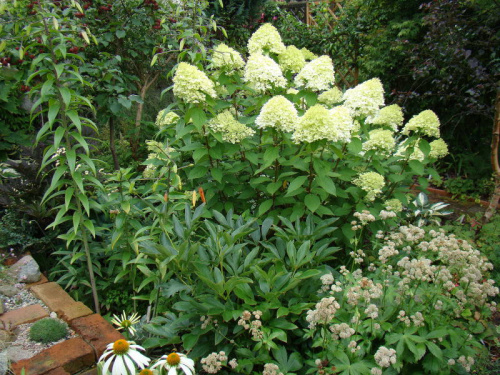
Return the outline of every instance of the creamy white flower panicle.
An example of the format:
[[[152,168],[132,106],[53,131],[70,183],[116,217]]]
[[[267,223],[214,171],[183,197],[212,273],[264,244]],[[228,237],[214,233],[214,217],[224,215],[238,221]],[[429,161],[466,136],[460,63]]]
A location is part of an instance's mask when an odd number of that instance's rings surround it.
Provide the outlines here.
[[[385,126],[390,127],[394,132],[403,124],[404,118],[402,109],[399,105],[395,104],[381,108],[374,116],[366,118],[366,122],[374,125]]]
[[[260,128],[272,127],[287,132],[293,131],[296,127],[299,119],[297,110],[293,104],[283,96],[279,95],[270,99],[262,108],[259,115],[255,121],[256,125]]]
[[[343,94],[342,93],[337,87],[333,87],[333,88],[322,93],[318,96],[318,102],[324,104],[328,106],[332,106],[341,102]]]
[[[231,73],[238,70],[243,69],[245,64],[242,57],[240,53],[224,44],[225,43],[221,43],[213,50],[212,57],[212,62],[214,67]]]
[[[334,70],[333,63],[330,57],[325,55],[311,61],[305,65],[296,77],[294,81],[297,86],[304,87],[313,91],[324,91],[330,89],[334,84]]]
[[[305,59],[306,60],[310,61],[316,59],[318,56],[304,47],[300,50],[303,55]]]
[[[431,142],[430,141],[430,145],[431,149],[429,153],[429,157],[437,159],[441,158],[445,156],[449,153],[447,145],[443,139],[440,138]]]
[[[155,123],[157,127],[161,129],[162,128],[169,125],[174,124],[178,121],[180,117],[174,112],[168,111],[166,109],[162,109],[164,110],[159,111]]]
[[[261,53],[265,52],[266,50],[273,53],[280,54],[284,52],[286,48],[282,41],[281,37],[277,29],[273,25],[266,23],[253,33],[248,42],[248,49],[250,54]]]
[[[368,81],[366,81],[353,88],[347,90],[343,95],[344,105],[350,109],[353,117],[362,116],[373,116],[384,104],[384,90],[381,82],[377,77]]]
[[[346,143],[351,141],[351,135],[355,128],[355,125],[350,113],[349,109],[344,106],[337,106],[328,111],[331,116],[335,125],[335,130],[329,139],[335,142],[341,142]]]
[[[205,74],[196,67],[182,61],[178,66],[173,79],[174,84],[173,91],[175,96],[187,103],[200,103],[205,102],[207,95],[213,98],[216,98],[216,93],[214,89],[215,85]]]
[[[208,126],[211,129],[216,132],[220,132],[222,135],[222,139],[227,142],[233,143],[233,144],[241,142],[242,139],[252,136],[255,132],[254,130],[236,120],[230,110],[225,110],[217,115],[216,117],[209,121]]]
[[[258,92],[261,93],[273,88],[278,87],[285,88],[287,83],[279,66],[275,61],[268,57],[261,54],[252,54],[249,58],[245,67],[243,80],[248,83]]]
[[[412,117],[404,127],[402,131],[402,134],[408,135],[410,131],[414,131],[420,134],[438,138],[440,135],[440,122],[438,117],[432,110],[426,110]]]
[[[336,125],[334,118],[331,114],[328,109],[320,105],[315,105],[310,107],[303,116],[299,118],[299,122],[292,137],[292,138],[295,143],[306,142],[310,143],[322,139],[326,139],[336,141],[338,137]]]
[[[369,201],[373,201],[376,197],[378,195],[382,192],[382,189],[385,185],[384,177],[376,172],[367,172],[361,174],[355,179],[351,182],[359,187],[367,193],[365,199]]]
[[[290,71],[293,73],[297,73],[303,68],[306,63],[305,59],[302,53],[299,49],[292,45],[291,46],[287,46],[285,51],[279,55],[279,65],[282,67],[283,71]]]
[[[408,156],[408,149],[410,145],[409,144],[407,139],[399,144],[396,151],[394,155],[400,157],[404,158],[408,158],[410,160],[414,160],[423,161],[425,158],[425,156],[418,146],[419,141],[415,143],[417,144],[413,147],[413,151]]]
[[[380,129],[376,129],[369,132],[369,139],[363,143],[363,150],[366,151],[374,150],[377,151],[383,155],[388,155],[392,152],[395,147],[396,143],[391,130]]]

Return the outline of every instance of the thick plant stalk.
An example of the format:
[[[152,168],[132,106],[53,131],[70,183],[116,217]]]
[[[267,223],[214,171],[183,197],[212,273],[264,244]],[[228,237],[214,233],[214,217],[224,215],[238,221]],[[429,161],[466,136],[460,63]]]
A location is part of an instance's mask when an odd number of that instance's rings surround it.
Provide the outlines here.
[[[495,188],[491,198],[489,206],[486,211],[484,217],[484,222],[488,222],[494,214],[500,200],[500,163],[499,158],[500,136],[500,86],[497,90],[497,93],[495,103],[495,113],[492,136],[491,151],[491,162],[495,180]]]

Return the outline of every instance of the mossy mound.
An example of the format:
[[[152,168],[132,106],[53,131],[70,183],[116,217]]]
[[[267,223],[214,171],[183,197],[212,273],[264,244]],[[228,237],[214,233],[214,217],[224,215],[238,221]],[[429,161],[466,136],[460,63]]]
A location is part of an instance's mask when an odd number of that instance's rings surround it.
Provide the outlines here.
[[[34,323],[30,330],[29,336],[32,341],[43,343],[48,343],[57,341],[67,336],[68,334],[68,330],[67,325],[59,320],[51,318],[45,318]]]

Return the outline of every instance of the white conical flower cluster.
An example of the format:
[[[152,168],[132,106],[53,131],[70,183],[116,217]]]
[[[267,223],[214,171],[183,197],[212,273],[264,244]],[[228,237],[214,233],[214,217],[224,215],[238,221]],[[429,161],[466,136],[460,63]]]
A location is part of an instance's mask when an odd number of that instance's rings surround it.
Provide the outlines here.
[[[275,61],[268,57],[261,54],[255,54],[250,56],[245,67],[244,80],[250,84],[255,91],[261,93],[274,88],[279,87],[283,88],[286,87],[287,82],[283,75],[279,66]]]
[[[311,61],[305,65],[296,77],[294,81],[297,86],[312,90],[313,91],[322,91],[329,90],[334,84],[334,70],[333,63],[330,57],[325,55]]]

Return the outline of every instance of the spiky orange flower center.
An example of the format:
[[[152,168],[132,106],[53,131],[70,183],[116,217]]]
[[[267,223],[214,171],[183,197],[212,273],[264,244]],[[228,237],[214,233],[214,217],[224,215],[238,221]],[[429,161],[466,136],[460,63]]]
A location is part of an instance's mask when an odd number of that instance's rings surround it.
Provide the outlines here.
[[[141,375],[153,375],[153,371],[149,369],[144,369],[138,374]]]
[[[130,344],[129,346],[129,344],[126,340],[122,339],[115,341],[113,345],[113,349],[114,353],[118,355],[122,355],[128,352]]]
[[[181,358],[180,357],[177,353],[172,353],[168,355],[166,360],[169,365],[172,366],[177,366],[180,362]]]

